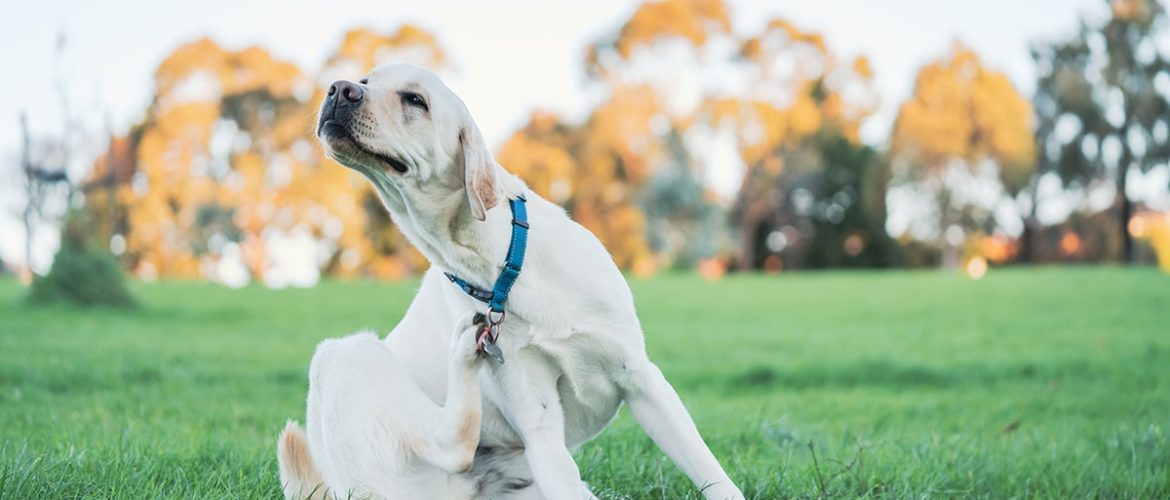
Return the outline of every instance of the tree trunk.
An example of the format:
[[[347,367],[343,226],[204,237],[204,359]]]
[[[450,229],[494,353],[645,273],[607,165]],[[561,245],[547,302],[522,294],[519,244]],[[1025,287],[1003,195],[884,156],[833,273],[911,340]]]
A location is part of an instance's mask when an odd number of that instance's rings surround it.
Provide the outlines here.
[[[1038,234],[1040,229],[1037,216],[1039,199],[1038,193],[1038,189],[1040,174],[1033,174],[1028,189],[1028,195],[1031,201],[1028,213],[1023,216],[1023,224],[1024,228],[1019,241],[1019,252],[1017,258],[1018,262],[1031,264],[1035,264],[1038,259],[1036,246]]]
[[[957,269],[960,265],[962,251],[960,246],[952,245],[948,238],[947,234],[950,227],[955,224],[951,203],[952,198],[950,190],[946,186],[940,185],[937,203],[939,210],[939,233],[938,237],[939,259],[939,268],[950,270]]]
[[[1129,222],[1132,217],[1133,208],[1132,203],[1126,192],[1127,188],[1128,173],[1131,162],[1131,155],[1128,146],[1125,146],[1118,167],[1117,193],[1118,199],[1118,209],[1120,220],[1120,225],[1119,229],[1121,237],[1122,249],[1121,261],[1126,264],[1134,263],[1133,243],[1133,238],[1129,231]]]
[[[25,175],[26,187],[26,196],[24,209],[22,214],[25,233],[25,265],[31,277],[33,265],[32,249],[33,229],[32,219],[36,194],[35,178],[31,162],[30,139],[26,115],[21,112],[20,119],[22,134],[22,171]]]
[[[757,256],[756,251],[758,246],[757,235],[761,218],[756,214],[753,206],[745,203],[745,206],[739,222],[740,233],[740,261],[737,268],[741,271],[751,271],[755,270]]]

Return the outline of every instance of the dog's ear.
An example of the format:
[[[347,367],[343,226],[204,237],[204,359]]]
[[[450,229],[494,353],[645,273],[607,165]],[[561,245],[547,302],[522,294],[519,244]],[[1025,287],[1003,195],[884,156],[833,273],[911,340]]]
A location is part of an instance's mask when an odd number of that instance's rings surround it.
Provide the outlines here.
[[[500,191],[497,171],[493,157],[487,148],[486,144],[479,131],[473,124],[462,128],[459,135],[461,161],[464,171],[464,182],[466,194],[472,215],[477,220],[482,221],[486,220],[486,211],[497,205],[500,197]]]

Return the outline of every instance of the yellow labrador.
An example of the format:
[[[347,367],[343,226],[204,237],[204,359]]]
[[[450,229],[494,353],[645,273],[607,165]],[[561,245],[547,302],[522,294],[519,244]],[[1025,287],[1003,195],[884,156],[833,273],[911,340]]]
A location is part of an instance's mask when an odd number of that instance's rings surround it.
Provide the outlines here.
[[[384,342],[400,373],[408,373],[431,401],[442,401],[467,390],[465,381],[448,376],[444,357],[456,336],[451,325],[468,311],[483,310],[485,305],[449,282],[444,273],[457,276],[478,289],[489,290],[500,273],[512,241],[513,216],[507,201],[526,197],[529,225],[526,261],[508,299],[498,343],[505,362],[485,361],[477,371],[483,402],[478,447],[489,476],[530,476],[544,499],[592,499],[570,452],[602,431],[624,402],[650,437],[710,500],[743,497],[704,443],[680,398],[645,351],[643,335],[628,285],[603,246],[589,231],[572,221],[561,208],[532,193],[523,182],[496,163],[464,103],[430,71],[406,64],[382,65],[358,82],[340,81],[331,86],[319,116],[318,134],[327,154],[371,181],[396,225],[432,263],[411,306]],[[337,457],[327,467],[318,463],[319,478],[334,491],[377,482],[388,471],[367,465],[338,442],[388,443],[404,430],[344,420],[309,405],[308,455]],[[355,409],[367,410],[365,400],[351,394],[351,385],[395,391],[383,368],[344,362],[319,367],[310,383],[310,404],[316,397],[331,398]],[[431,430],[417,436],[437,438],[452,431],[436,420]],[[534,487],[509,490],[525,495]],[[402,418],[400,426],[418,421]]]

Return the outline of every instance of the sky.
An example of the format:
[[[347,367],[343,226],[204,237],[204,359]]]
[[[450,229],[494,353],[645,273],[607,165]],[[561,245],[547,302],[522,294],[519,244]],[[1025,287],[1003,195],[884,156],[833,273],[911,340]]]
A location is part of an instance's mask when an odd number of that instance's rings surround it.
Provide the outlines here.
[[[20,141],[19,114],[27,111],[33,133],[56,133],[63,122],[53,87],[57,75],[63,75],[76,109],[91,129],[100,134],[108,123],[120,133],[141,119],[150,100],[154,68],[178,45],[207,35],[232,50],[256,44],[312,73],[338,44],[346,29],[361,26],[388,31],[407,21],[436,32],[457,68],[448,83],[467,103],[489,142],[497,146],[536,109],[556,111],[571,119],[581,118],[592,103],[585,89],[582,60],[586,43],[615,31],[637,5],[636,0],[430,0],[421,2],[342,0],[329,2],[208,0],[198,2],[41,0],[7,8],[0,22],[0,62],[6,70],[0,81],[0,260],[23,263],[23,233],[12,201],[20,193],[16,175]],[[1103,0],[730,0],[738,30],[753,32],[774,16],[782,16],[803,29],[822,32],[831,50],[844,59],[863,54],[870,58],[882,99],[881,108],[863,127],[863,141],[881,145],[892,125],[898,104],[912,92],[914,75],[921,66],[944,55],[957,39],[976,49],[988,65],[1005,72],[1025,95],[1031,95],[1035,76],[1028,50],[1031,43],[1072,36],[1081,15],[1101,16]],[[55,57],[57,40],[63,32],[67,41],[63,58]]]

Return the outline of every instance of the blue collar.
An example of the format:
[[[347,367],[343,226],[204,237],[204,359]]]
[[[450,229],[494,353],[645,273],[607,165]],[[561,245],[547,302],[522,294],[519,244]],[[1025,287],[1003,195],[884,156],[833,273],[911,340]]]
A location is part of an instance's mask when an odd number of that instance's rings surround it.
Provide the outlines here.
[[[513,215],[511,240],[503,268],[493,287],[490,291],[475,286],[449,272],[444,272],[446,277],[474,299],[487,303],[491,312],[502,313],[511,288],[519,275],[523,264],[527,243],[529,225],[527,220],[526,205],[526,198],[521,195],[514,199],[510,199],[509,204]]]

